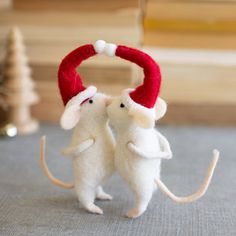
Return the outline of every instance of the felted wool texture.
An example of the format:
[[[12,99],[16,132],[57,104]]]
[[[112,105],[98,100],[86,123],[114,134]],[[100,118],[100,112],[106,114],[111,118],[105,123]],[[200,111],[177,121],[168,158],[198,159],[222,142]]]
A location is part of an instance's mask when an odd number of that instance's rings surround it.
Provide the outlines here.
[[[108,107],[108,114],[110,121],[117,133],[115,152],[115,165],[117,170],[127,183],[134,194],[135,198],[135,203],[134,208],[126,214],[130,217],[137,217],[145,211],[156,187],[154,180],[160,177],[161,163],[161,157],[171,158],[172,156],[168,141],[154,129],[144,129],[134,122],[132,117],[128,113],[129,110],[125,107],[121,107],[122,99],[119,97],[114,99]]]
[[[153,108],[156,102],[157,96],[158,96],[161,84],[161,74],[159,65],[147,54],[139,50],[132,48],[131,48],[124,46],[118,46],[116,50],[116,56],[118,56],[124,59],[132,62],[143,68],[144,76],[144,80],[143,84],[137,87],[134,91],[130,92],[130,96],[134,102],[135,102],[147,108]]]
[[[85,86],[84,86],[79,74],[77,73],[76,68],[80,65],[82,61],[87,59],[92,56],[96,55],[96,52],[93,45],[91,44],[86,44],[74,50],[67,55],[62,61],[59,67],[58,74],[58,84],[62,98],[62,99],[65,106],[69,100],[80,92],[84,90],[85,90]]]
[[[109,177],[114,173],[114,142],[112,134],[108,124],[108,119],[106,111],[106,107],[107,95],[96,93],[90,100],[85,102],[79,111],[79,120],[74,129],[71,142],[64,152],[72,156],[75,190],[80,202],[84,208],[91,212],[101,214],[102,210],[95,205],[94,202],[98,188]]]

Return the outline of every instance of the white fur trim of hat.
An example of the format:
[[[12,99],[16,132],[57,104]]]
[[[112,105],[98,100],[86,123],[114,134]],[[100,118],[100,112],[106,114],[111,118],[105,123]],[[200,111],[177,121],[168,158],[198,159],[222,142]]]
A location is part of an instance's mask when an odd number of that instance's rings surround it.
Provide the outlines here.
[[[81,105],[86,99],[90,98],[96,94],[97,90],[98,89],[94,86],[90,86],[84,90],[76,95],[77,96],[72,97],[68,102],[65,108],[65,109],[70,106],[75,105]]]
[[[96,94],[97,88],[93,86],[89,86],[89,87],[72,98],[71,98],[67,104],[66,103],[65,109],[61,117],[60,122],[62,128],[67,130],[72,128],[74,125],[79,119],[79,114],[77,114],[79,111],[81,106],[80,105],[86,100],[92,97]]]
[[[139,112],[140,113],[141,113],[147,117],[150,117],[149,122],[144,125],[145,127],[149,127],[154,126],[154,122],[156,114],[155,109],[156,108],[147,108],[137,103],[132,100],[129,94],[134,90],[132,89],[126,89],[122,91],[121,100],[121,101],[129,111],[130,114]]]

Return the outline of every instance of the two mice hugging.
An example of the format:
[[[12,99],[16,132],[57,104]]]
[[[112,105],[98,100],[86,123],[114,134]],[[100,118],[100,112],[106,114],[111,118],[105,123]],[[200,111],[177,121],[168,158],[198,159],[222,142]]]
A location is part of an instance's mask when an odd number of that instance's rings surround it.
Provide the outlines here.
[[[137,218],[144,213],[153,194],[157,187],[173,200],[181,203],[194,201],[204,195],[211,180],[219,155],[217,150],[213,150],[213,159],[203,183],[197,192],[187,197],[177,197],[170,191],[160,179],[161,159],[172,159],[172,153],[167,139],[155,129],[155,121],[163,117],[167,109],[165,101],[158,97],[161,83],[161,74],[159,66],[151,57],[140,50],[108,43],[99,39],[94,45],[90,44],[84,45],[69,53],[61,62],[58,73],[58,83],[65,108],[60,121],[62,128],[68,130],[74,128],[70,145],[63,150],[63,154],[72,156],[74,179],[74,184],[65,183],[55,178],[51,173],[46,165],[44,152],[45,146],[45,137],[42,137],[40,159],[44,172],[53,183],[67,189],[75,188],[80,204],[91,213],[102,214],[102,209],[95,205],[95,199],[111,200],[112,196],[104,192],[101,185],[117,170],[126,182],[134,194],[135,200],[134,207],[126,213],[128,218]],[[134,89],[125,89],[120,96],[114,98],[98,92],[94,86],[85,87],[76,69],[84,60],[101,53],[111,56],[116,56],[136,64],[143,68],[144,76],[143,84]],[[114,138],[109,126],[108,121],[113,127],[118,135]]]

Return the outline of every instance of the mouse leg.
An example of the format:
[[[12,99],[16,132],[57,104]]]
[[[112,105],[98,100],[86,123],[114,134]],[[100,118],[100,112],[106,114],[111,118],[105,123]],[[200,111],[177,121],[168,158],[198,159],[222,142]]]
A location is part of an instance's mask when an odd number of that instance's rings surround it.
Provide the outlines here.
[[[104,192],[103,188],[101,187],[103,186],[98,186],[96,192],[96,199],[101,200],[112,200],[113,197],[110,195]]]
[[[158,168],[157,173],[157,174],[154,179],[153,182],[153,193],[157,190],[158,190],[157,184],[155,183],[155,179],[160,179],[160,168]]]
[[[136,218],[142,215],[146,210],[150,200],[151,200],[153,192],[153,185],[151,184],[150,186],[146,186],[146,187],[142,189],[143,188],[136,189],[135,194],[135,205],[131,210],[130,209],[126,215],[128,218]]]
[[[79,201],[84,208],[88,211],[95,214],[103,214],[103,210],[96,205],[94,203],[95,198],[96,194],[96,188],[91,187],[87,186],[83,186],[79,185],[81,186],[76,187],[76,191]]]

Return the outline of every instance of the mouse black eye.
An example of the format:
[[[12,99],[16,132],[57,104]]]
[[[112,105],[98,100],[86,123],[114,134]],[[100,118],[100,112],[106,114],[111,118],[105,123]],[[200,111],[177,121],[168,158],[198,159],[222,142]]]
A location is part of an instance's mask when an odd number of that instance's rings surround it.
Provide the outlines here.
[[[124,108],[125,106],[122,102],[120,105],[121,108]]]
[[[92,104],[93,102],[93,100],[89,100],[89,103]]]

